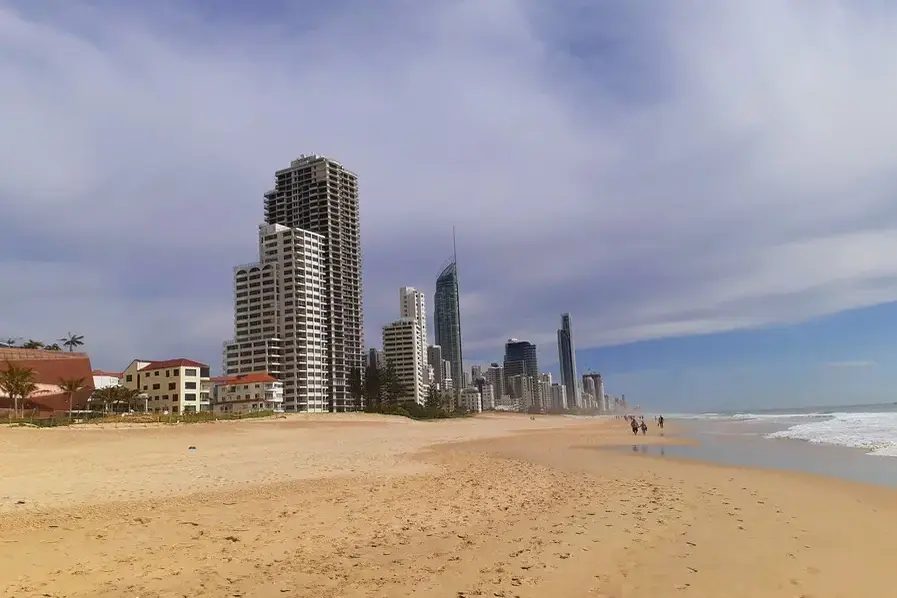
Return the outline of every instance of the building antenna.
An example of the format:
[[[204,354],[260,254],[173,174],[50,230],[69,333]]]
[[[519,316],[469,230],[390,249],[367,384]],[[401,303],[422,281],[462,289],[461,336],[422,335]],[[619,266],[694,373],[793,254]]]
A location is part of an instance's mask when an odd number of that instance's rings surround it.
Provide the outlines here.
[[[460,301],[459,276],[457,262],[457,251],[455,226],[453,225],[452,229],[454,273],[455,287],[455,293],[457,304],[458,341],[458,360],[459,358],[458,370],[462,377],[462,380],[459,380],[457,388],[463,387],[463,356],[462,347]]]

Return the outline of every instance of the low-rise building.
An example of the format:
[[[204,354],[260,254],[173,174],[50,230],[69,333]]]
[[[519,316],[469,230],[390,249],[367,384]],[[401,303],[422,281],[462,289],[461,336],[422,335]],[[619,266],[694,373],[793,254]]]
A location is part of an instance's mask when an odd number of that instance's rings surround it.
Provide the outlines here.
[[[284,411],[284,402],[283,383],[265,372],[257,372],[235,376],[216,378],[212,380],[213,411],[217,414],[239,414],[262,411],[272,411],[279,413]]]
[[[481,394],[479,389],[475,387],[470,387],[460,390],[459,400],[462,406],[470,413],[479,413],[483,411]]]
[[[119,386],[121,385],[122,375],[120,372],[109,372],[101,370],[93,370],[92,375],[94,388],[98,390],[104,388]]]
[[[89,358],[85,353],[13,347],[1,347],[0,352],[0,372],[6,371],[8,364],[21,368],[31,370],[36,388],[26,399],[18,404],[20,414],[27,412],[30,417],[49,417],[55,412],[63,412],[72,409],[76,411],[86,408],[90,396],[94,389],[93,385],[92,370]],[[59,383],[64,380],[82,380],[83,389],[71,395],[59,388]],[[0,414],[6,415],[6,410],[13,411],[16,401],[0,389]]]
[[[180,358],[163,361],[137,360],[132,361],[122,374],[122,386],[140,391],[147,411],[161,413],[192,413],[211,410],[211,393],[210,370],[207,364],[186,359]]]

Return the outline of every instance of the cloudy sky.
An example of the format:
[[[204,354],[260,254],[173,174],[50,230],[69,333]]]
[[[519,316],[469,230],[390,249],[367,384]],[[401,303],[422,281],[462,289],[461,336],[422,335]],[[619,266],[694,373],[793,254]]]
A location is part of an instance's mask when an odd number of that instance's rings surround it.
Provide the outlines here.
[[[432,294],[435,278],[451,250],[451,225],[457,225],[465,351],[471,362],[498,359],[507,337],[528,338],[539,345],[546,370],[556,366],[555,332],[561,311],[572,311],[581,364],[607,373],[610,389],[650,402],[789,402],[783,394],[821,403],[880,397],[889,384],[881,366],[890,355],[881,324],[893,310],[875,306],[897,301],[897,118],[897,7],[887,2],[782,1],[522,0],[284,0],[102,1],[0,0],[0,336],[53,340],[70,330],[84,335],[95,367],[119,370],[132,359],[184,356],[220,364],[220,345],[232,332],[231,267],[255,259],[263,192],[273,184],[273,173],[301,153],[330,154],[360,175],[367,344],[378,344],[380,326],[397,315],[397,287],[412,284]],[[861,308],[877,315],[845,344],[835,335],[857,329],[832,314]],[[853,382],[871,379],[878,381],[860,394]]]

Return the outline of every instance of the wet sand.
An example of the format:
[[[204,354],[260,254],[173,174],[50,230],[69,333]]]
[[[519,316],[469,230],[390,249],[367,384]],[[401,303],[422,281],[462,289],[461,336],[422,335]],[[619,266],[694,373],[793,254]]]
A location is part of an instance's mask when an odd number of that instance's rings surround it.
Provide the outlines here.
[[[880,597],[890,586],[890,561],[897,544],[881,532],[897,524],[897,493],[891,490],[802,475],[636,456],[595,447],[634,442],[622,421],[594,422],[555,417],[494,416],[439,422],[347,415],[167,427],[45,430],[0,428],[0,596],[159,597],[205,596],[424,597],[659,597]],[[671,433],[661,438],[653,431],[638,442],[682,442]]]

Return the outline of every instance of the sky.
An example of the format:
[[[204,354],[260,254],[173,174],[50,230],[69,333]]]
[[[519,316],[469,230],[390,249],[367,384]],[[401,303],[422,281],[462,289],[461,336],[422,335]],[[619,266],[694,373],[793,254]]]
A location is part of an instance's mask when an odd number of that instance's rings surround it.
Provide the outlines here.
[[[222,343],[232,335],[232,266],[256,260],[263,191],[273,186],[273,173],[304,152],[332,156],[360,175],[366,343],[379,345],[380,327],[398,316],[398,287],[413,285],[432,295],[436,277],[452,249],[451,226],[457,227],[465,361],[500,360],[504,341],[513,336],[537,343],[543,368],[556,371],[556,334],[561,312],[572,312],[580,364],[605,374],[610,392],[673,407],[855,402],[892,399],[887,323],[893,323],[897,293],[897,120],[892,117],[897,80],[897,8],[891,3],[828,0],[658,3],[651,0],[439,0],[223,1],[0,0],[0,325],[0,336],[54,340],[69,331],[83,334],[95,368],[123,369],[132,358],[190,357],[219,366]]]

